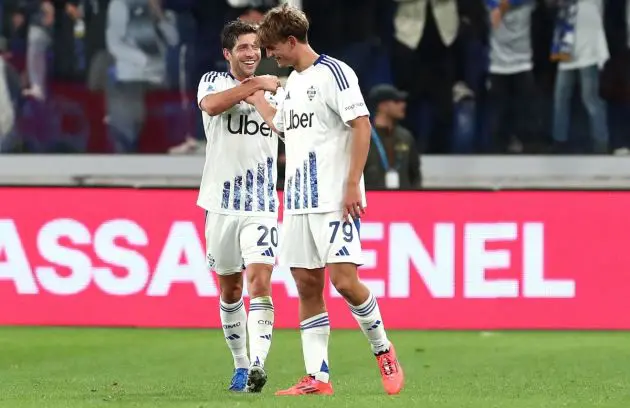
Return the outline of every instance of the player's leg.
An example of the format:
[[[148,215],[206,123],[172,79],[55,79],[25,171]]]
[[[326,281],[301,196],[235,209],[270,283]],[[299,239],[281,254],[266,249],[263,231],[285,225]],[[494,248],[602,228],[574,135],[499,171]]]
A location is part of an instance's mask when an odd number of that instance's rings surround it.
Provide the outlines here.
[[[277,219],[273,218],[251,217],[244,220],[240,236],[240,243],[246,270],[250,300],[248,327],[250,358],[251,363],[248,374],[247,391],[252,392],[260,392],[267,381],[264,365],[271,346],[273,326],[275,320],[273,303],[271,295],[271,277],[278,245]]]
[[[294,386],[288,389],[279,391],[275,395],[293,395],[316,394],[331,395],[333,390],[329,380],[328,345],[330,334],[330,325],[323,294],[325,279],[323,261],[319,256],[310,229],[307,215],[285,215],[282,234],[280,255],[281,264],[290,266],[293,277],[296,283],[299,297],[299,311],[301,338],[304,361],[307,375]]]
[[[377,301],[374,295],[360,280],[358,274],[358,265],[362,265],[362,250],[359,237],[360,221],[342,221],[340,212],[330,214],[316,214],[322,219],[318,224],[328,229],[320,235],[321,248],[328,245],[326,258],[332,284],[347,302],[352,313],[369,342],[379,365],[385,390],[390,394],[398,394],[402,388],[404,377],[393,346],[388,339]]]
[[[217,271],[220,290],[220,315],[225,338],[233,357],[235,369],[247,369],[249,366],[249,361],[246,344],[247,338],[247,315],[242,296],[243,282],[243,278],[241,270],[241,265],[238,272],[229,272],[224,270],[220,273]]]
[[[329,318],[323,295],[325,280],[325,273],[324,268],[309,269],[303,268],[291,268],[292,275],[296,283],[299,297],[299,309],[300,327],[304,361],[307,374],[322,382],[329,383],[329,370],[328,345],[330,334],[330,327]]]
[[[233,216],[210,213],[206,217],[206,226],[205,230],[207,251],[210,267],[214,269],[218,277],[220,292],[220,316],[225,338],[233,357],[234,369],[230,390],[241,391],[245,390],[249,360],[247,353],[247,316],[242,297],[243,282],[242,271],[242,261],[238,239],[238,220]]]

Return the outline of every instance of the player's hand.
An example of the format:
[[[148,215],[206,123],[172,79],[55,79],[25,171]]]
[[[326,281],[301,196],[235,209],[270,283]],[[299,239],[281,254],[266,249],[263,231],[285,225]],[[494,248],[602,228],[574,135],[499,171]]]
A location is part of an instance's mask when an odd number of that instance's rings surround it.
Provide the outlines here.
[[[275,94],[277,90],[281,85],[278,77],[271,75],[264,75],[260,76],[257,76],[249,78],[243,81],[243,83],[252,82],[256,84],[261,90],[267,91]]]
[[[259,102],[265,98],[265,91],[261,90],[255,92],[243,100],[247,103],[254,106]]]
[[[346,191],[344,201],[343,215],[345,221],[348,221],[349,214],[353,219],[359,219],[365,212],[363,207],[361,189],[360,191],[359,183],[348,183],[346,186]]]

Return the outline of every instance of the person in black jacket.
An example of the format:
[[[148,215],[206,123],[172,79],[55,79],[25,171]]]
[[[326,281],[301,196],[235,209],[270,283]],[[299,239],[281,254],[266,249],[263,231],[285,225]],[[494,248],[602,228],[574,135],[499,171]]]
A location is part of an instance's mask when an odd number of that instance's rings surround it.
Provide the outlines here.
[[[410,131],[399,125],[399,121],[405,118],[406,102],[407,94],[390,85],[377,85],[370,91],[369,101],[375,111],[371,144],[364,172],[366,189],[388,189],[415,190],[421,188],[420,154],[416,146],[415,139]]]

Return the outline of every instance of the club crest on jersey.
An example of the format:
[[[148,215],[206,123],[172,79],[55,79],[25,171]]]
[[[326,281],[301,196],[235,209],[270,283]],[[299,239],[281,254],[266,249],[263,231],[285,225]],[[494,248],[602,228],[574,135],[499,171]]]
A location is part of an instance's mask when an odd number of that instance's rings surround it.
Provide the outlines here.
[[[316,95],[317,92],[314,86],[311,86],[311,87],[307,89],[307,96],[310,102],[311,101],[312,101]]]
[[[211,254],[207,254],[207,266],[209,270],[211,270],[213,269],[215,265],[215,261]]]

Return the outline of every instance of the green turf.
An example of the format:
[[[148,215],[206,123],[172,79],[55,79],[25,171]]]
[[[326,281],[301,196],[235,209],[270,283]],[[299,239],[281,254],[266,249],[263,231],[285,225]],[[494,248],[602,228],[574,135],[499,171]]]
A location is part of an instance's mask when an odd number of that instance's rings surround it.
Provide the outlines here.
[[[234,395],[225,391],[231,372],[231,359],[221,333],[217,331],[183,330],[0,328],[0,407],[14,408],[109,407],[325,407],[403,407],[504,408],[609,407],[630,408],[630,333],[534,332],[507,332],[486,334],[475,332],[391,332],[407,376],[407,386],[401,395],[392,398],[383,394],[374,360],[361,333],[357,331],[334,331],[331,339],[330,364],[336,395],[332,397],[274,397],[273,391],[290,385],[304,373],[298,332],[276,330],[267,366],[270,381],[261,395]]]

